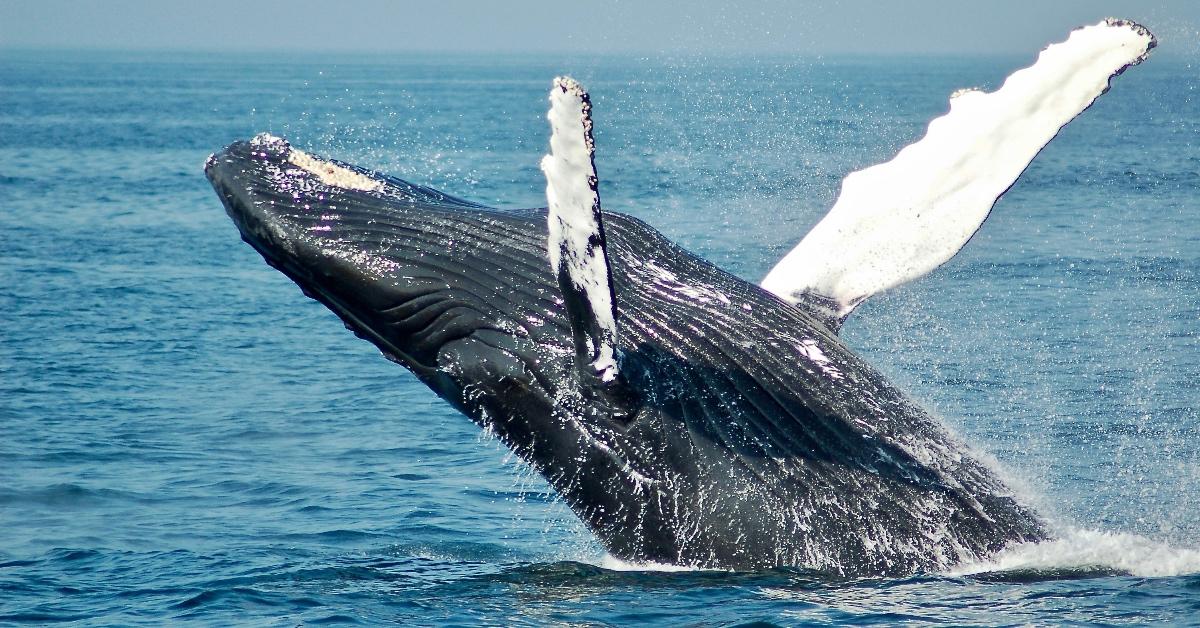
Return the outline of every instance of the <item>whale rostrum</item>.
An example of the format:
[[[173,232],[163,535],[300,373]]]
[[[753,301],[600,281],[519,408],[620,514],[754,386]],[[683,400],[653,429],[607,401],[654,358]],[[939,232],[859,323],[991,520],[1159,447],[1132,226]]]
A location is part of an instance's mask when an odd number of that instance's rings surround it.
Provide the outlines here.
[[[927,273],[954,255],[1042,146],[1108,87],[1109,78],[1142,59],[1155,42],[1147,30],[1131,22],[1104,20],[1047,49],[1034,67],[1015,73],[998,92],[960,94],[924,138],[886,164],[848,176],[835,208],[758,287],[680,248],[640,219],[602,209],[589,97],[571,78],[556,78],[550,92],[550,151],[541,164],[547,183],[547,209],[494,209],[360,167],[308,154],[269,134],[233,144],[208,159],[205,171],[246,243],[388,357],[406,367],[449,404],[495,435],[541,474],[612,555],[625,560],[737,569],[795,566],[849,575],[910,574],[985,558],[1011,544],[1050,538],[1048,524],[1021,503],[980,456],[854,353],[836,335],[841,322],[863,298]],[[894,195],[865,193],[883,182],[898,188]]]

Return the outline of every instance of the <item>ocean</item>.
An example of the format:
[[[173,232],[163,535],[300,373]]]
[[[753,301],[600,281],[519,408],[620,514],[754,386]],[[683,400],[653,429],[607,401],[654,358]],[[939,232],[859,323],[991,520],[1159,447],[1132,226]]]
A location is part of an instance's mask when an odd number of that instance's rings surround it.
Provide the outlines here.
[[[988,564],[897,579],[842,579],[801,569],[740,573],[630,565],[611,559],[535,473],[310,299],[242,242],[201,172],[207,154],[267,130],[310,152],[363,165],[486,204],[509,207],[544,205],[544,181],[537,165],[548,141],[545,94],[553,76],[570,72],[593,93],[600,189],[606,209],[634,214],[718,265],[755,282],[830,208],[845,173],[888,159],[946,109],[948,94],[965,86],[992,89],[1034,57],[659,57],[250,55],[0,51],[0,610],[2,623],[285,625],[313,624],[520,625],[1094,624],[1200,623],[1200,225],[1200,79],[1189,57],[1161,55],[1115,79],[1113,88],[1043,151],[960,255],[928,277],[869,300],[841,332],[845,341],[980,451],[1053,524],[1060,541],[1012,550]]]

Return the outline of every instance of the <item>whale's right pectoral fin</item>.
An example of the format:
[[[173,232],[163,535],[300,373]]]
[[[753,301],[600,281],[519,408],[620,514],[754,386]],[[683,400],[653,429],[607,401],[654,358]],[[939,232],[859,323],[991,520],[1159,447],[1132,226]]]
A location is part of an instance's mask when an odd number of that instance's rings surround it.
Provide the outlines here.
[[[552,127],[551,150],[540,163],[547,180],[548,222],[548,253],[552,270],[556,275],[572,330],[576,354],[575,361],[582,394],[590,398],[591,405],[605,408],[606,413],[619,418],[629,416],[636,407],[635,396],[626,383],[622,368],[622,355],[618,347],[617,313],[595,172],[590,99],[585,90],[573,79],[560,77],[555,79],[549,98],[551,104],[547,117]]]
[[[872,295],[929,273],[955,255],[982,225],[996,200],[1011,186],[1041,149],[1069,122],[1109,89],[1109,79],[1143,60],[1156,42],[1150,31],[1133,22],[1111,19],[1075,30],[1066,41],[1048,46],[1033,65],[1011,74],[998,91],[963,90],[951,96],[949,112],[931,122],[923,139],[904,148],[889,162],[848,174],[833,209],[767,275],[761,286],[785,300],[822,316],[834,331],[858,304]]]

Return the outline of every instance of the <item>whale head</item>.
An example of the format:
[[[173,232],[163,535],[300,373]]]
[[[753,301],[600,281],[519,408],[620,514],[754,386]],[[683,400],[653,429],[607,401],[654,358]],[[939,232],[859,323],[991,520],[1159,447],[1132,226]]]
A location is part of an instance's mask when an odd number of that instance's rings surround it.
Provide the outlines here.
[[[453,358],[471,346],[476,353],[487,352],[487,367],[496,370],[490,380],[514,387],[529,384],[529,366],[537,359],[516,341],[527,336],[532,315],[504,305],[506,298],[532,288],[512,269],[512,248],[519,253],[524,240],[531,240],[526,217],[503,214],[438,192],[309,155],[272,136],[263,133],[250,141],[234,143],[206,161],[205,172],[244,238],[271,265],[296,282],[307,295],[327,305],[357,334],[373,342],[390,359],[400,363],[461,409],[464,392],[452,372],[463,363]],[[530,299],[551,299],[554,295],[530,294]],[[525,241],[526,249],[539,245]],[[541,267],[540,260],[526,260]]]
[[[562,495],[595,526],[616,529],[630,525],[606,523],[615,513],[631,516],[617,484],[629,489],[645,479],[615,454],[595,433],[603,431],[609,440],[621,440],[628,420],[594,397],[583,397],[572,384],[574,347],[562,299],[546,259],[546,211],[537,209],[505,211],[487,208],[433,190],[305,153],[281,139],[265,134],[231,145],[208,159],[204,170],[242,236],[272,266],[297,283],[306,294],[334,311],[351,331],[376,345],[385,357],[406,367],[441,397],[505,443],[550,480]]]

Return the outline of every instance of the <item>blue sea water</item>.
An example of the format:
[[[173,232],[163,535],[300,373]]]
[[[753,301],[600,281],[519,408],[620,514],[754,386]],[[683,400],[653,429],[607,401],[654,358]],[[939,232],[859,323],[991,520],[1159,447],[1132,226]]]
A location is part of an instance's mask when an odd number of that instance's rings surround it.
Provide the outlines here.
[[[241,241],[200,171],[207,154],[262,130],[285,136],[298,146],[497,206],[540,206],[544,185],[536,164],[546,148],[545,93],[551,76],[571,71],[594,95],[601,191],[607,208],[639,215],[682,244],[747,279],[756,280],[829,208],[845,173],[887,159],[945,110],[947,94],[965,85],[993,88],[1030,57],[700,58],[234,55],[5,51],[0,60],[0,622],[276,624],[570,625],[917,624],[1199,623],[1200,610],[1200,240],[1200,79],[1189,58],[1164,56],[1132,70],[1039,156],[962,254],[931,276],[869,301],[842,331],[848,342],[977,447],[1055,524],[1061,541],[1012,552],[995,563],[908,578],[844,580],[796,569],[749,573],[675,571],[611,560],[536,475],[300,291]]]

